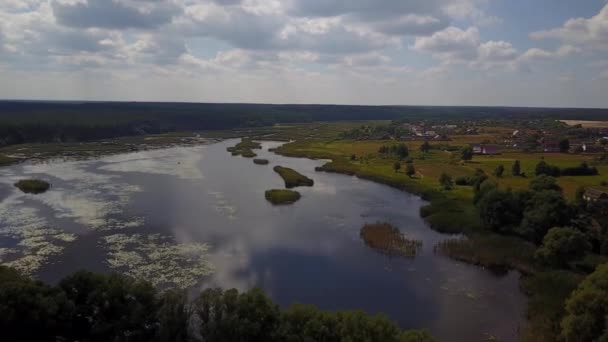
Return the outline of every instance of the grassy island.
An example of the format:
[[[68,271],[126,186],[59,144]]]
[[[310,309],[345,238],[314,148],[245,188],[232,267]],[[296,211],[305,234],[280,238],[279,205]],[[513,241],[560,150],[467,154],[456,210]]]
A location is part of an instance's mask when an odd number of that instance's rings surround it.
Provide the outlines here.
[[[229,152],[234,156],[238,156],[239,155],[246,158],[254,158],[258,155],[252,151],[255,149],[261,149],[261,144],[250,139],[243,138],[239,143],[232,147],[228,147],[227,150]]]
[[[422,241],[408,239],[400,232],[398,228],[388,223],[377,222],[373,224],[365,224],[360,231],[360,236],[367,245],[372,248],[388,255],[401,256],[412,258],[415,257],[422,247]]]
[[[270,162],[266,159],[254,159],[253,162],[258,165],[268,165],[269,163]]]
[[[273,169],[282,177],[285,182],[285,186],[288,188],[292,188],[300,186],[313,186],[315,181],[305,176],[290,168],[280,167],[282,166],[277,166]]]
[[[22,192],[32,194],[40,194],[45,192],[51,187],[50,183],[42,180],[32,179],[28,179],[26,180],[21,180],[14,184],[15,187],[19,188]]]
[[[269,190],[265,192],[265,198],[274,205],[281,205],[292,204],[299,200],[301,197],[300,193],[295,191],[290,190],[278,189],[273,190]]]

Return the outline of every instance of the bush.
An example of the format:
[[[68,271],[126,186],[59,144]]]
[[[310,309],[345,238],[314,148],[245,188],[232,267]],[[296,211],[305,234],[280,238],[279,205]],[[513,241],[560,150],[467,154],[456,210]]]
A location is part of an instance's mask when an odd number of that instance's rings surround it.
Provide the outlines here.
[[[536,252],[535,257],[543,264],[555,267],[567,267],[569,262],[576,260],[582,257],[591,250],[591,246],[585,235],[579,231],[569,227],[555,228],[550,229],[543,239],[542,245]]]
[[[439,179],[439,182],[441,186],[444,190],[451,190],[453,187],[453,182],[451,177],[445,173],[442,173]]]
[[[535,169],[535,176],[544,175],[556,177],[559,177],[561,172],[559,168],[559,167],[549,165],[544,161],[540,161],[537,165]]]
[[[42,180],[32,179],[25,180],[21,180],[15,183],[14,186],[20,189],[22,192],[32,194],[40,194],[45,192],[49,190],[51,186],[48,182]]]
[[[275,205],[279,205],[290,204],[297,202],[301,197],[300,193],[295,191],[289,190],[279,189],[281,190],[269,190],[265,192],[265,198],[270,202]]]
[[[598,175],[599,173],[596,167],[589,167],[587,163],[583,162],[577,167],[575,167],[565,168],[561,170],[561,175],[564,176],[591,176]]]
[[[607,336],[608,324],[606,318],[608,314],[608,263],[600,266],[590,275],[584,279],[566,302],[566,315],[561,323],[562,331],[562,337],[566,342],[577,341],[603,341]]]

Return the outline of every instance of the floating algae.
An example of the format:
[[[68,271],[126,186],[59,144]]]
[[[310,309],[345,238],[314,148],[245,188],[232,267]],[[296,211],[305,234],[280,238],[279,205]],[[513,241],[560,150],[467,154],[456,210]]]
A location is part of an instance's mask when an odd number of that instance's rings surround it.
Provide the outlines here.
[[[133,234],[135,235],[117,234],[103,237],[109,251],[107,263],[111,268],[119,270],[132,277],[149,281],[157,287],[166,288],[178,288],[185,289],[196,285],[203,276],[213,273],[214,268],[208,259],[208,245],[203,243],[189,243],[179,244],[175,243],[169,238],[157,234],[151,235]]]

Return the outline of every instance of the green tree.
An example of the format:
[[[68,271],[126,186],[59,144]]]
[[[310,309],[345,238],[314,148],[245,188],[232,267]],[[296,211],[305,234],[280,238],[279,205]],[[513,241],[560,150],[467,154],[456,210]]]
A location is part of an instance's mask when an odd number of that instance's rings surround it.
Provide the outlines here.
[[[498,183],[492,180],[488,179],[487,179],[483,181],[479,185],[474,188],[474,194],[473,203],[477,204],[480,200],[482,198],[490,191],[498,188]]]
[[[397,156],[402,160],[408,157],[409,155],[409,150],[407,146],[407,145],[402,143],[397,146],[396,151]]]
[[[518,232],[535,243],[540,243],[547,232],[551,228],[565,226],[569,225],[572,217],[572,211],[566,202],[561,193],[554,191],[548,191],[543,191],[534,193],[528,202],[523,215],[523,220]]]
[[[186,293],[181,291],[166,291],[160,299],[160,306],[156,315],[158,324],[158,329],[153,342],[188,342],[190,337],[189,330],[189,324],[191,312]]]
[[[549,230],[543,239],[542,245],[536,252],[535,257],[544,264],[556,267],[567,267],[568,262],[574,261],[582,257],[591,250],[591,246],[585,235],[581,232],[575,229],[568,227],[558,227]]]
[[[562,330],[561,335],[564,341],[568,342],[585,341],[604,341],[608,331],[608,323],[606,318],[608,315],[608,264],[604,264],[599,266],[593,273],[585,278],[579,285],[566,302],[566,313],[561,323]]]
[[[451,176],[445,173],[442,173],[439,178],[439,182],[441,186],[444,190],[451,190],[453,187],[453,182]]]
[[[562,193],[562,188],[558,184],[556,178],[542,174],[532,179],[529,185],[529,190],[537,192],[548,190],[555,191]]]
[[[398,172],[401,168],[401,164],[400,162],[396,162],[393,164],[393,168],[395,172]]]
[[[582,186],[581,186],[577,188],[575,195],[575,200],[574,202],[577,207],[581,208],[585,208],[587,204],[587,203],[584,198],[585,191],[586,191],[584,187]]]
[[[515,176],[520,176],[521,174],[521,170],[520,161],[516,159],[512,167],[512,175]]]
[[[275,341],[275,333],[279,326],[280,320],[280,312],[278,306],[270,301],[260,289],[254,289],[248,292],[240,294],[235,290],[207,289],[194,301],[194,309],[199,325],[199,333],[204,341],[212,342],[233,341]]]
[[[414,167],[413,163],[408,163],[406,166],[406,173],[410,178],[413,177],[416,173],[415,167]]]
[[[542,175],[546,175],[555,177],[559,177],[561,172],[559,168],[555,166],[552,166],[548,164],[543,160],[541,160],[537,165],[535,169],[535,175],[537,176]]]
[[[503,175],[505,169],[503,165],[501,164],[499,165],[498,165],[494,171],[494,175],[499,178],[501,178]]]
[[[425,141],[420,147],[420,151],[424,153],[428,153],[429,152],[431,147],[428,141]]]
[[[491,230],[505,234],[510,234],[514,232],[516,227],[519,226],[523,218],[524,207],[519,198],[516,194],[510,191],[504,191],[496,188],[492,188],[482,197],[477,204],[482,221],[485,227]]]
[[[461,160],[468,161],[472,160],[473,156],[473,150],[471,146],[464,146],[460,151]]]
[[[40,282],[34,281],[21,275],[17,271],[0,265],[0,327],[3,337],[10,340],[11,336],[20,341],[56,341],[55,336],[61,336],[69,326],[70,319],[73,314],[73,308],[68,301],[64,293]]]
[[[156,290],[150,283],[136,280],[117,274],[104,275],[85,271],[80,271],[62,280],[59,286],[65,294],[74,307],[74,314],[68,340],[89,341],[150,341],[156,335],[157,319],[156,314],[159,306]],[[127,330],[129,332],[128,339],[124,334]]]
[[[564,153],[569,151],[570,147],[570,143],[568,139],[563,139],[559,141],[559,144],[560,152]]]

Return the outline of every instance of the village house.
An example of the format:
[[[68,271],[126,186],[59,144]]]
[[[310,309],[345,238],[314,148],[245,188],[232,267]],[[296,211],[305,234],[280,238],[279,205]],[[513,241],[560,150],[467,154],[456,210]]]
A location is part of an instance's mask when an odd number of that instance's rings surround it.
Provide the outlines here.
[[[553,153],[560,152],[560,148],[559,139],[547,137],[543,139],[542,144],[543,147],[543,151],[547,153]]]
[[[588,202],[592,203],[603,202],[608,202],[608,192],[596,189],[591,188],[587,189],[586,189],[584,194],[583,195],[583,199]]]

